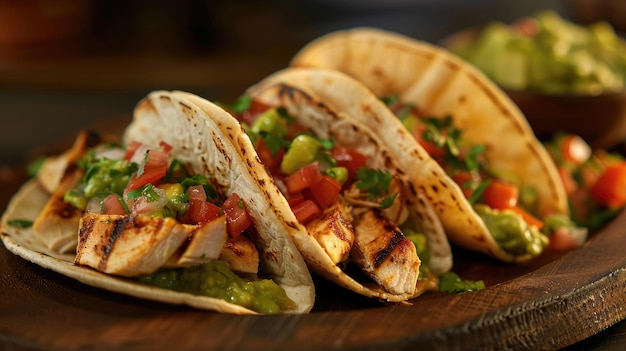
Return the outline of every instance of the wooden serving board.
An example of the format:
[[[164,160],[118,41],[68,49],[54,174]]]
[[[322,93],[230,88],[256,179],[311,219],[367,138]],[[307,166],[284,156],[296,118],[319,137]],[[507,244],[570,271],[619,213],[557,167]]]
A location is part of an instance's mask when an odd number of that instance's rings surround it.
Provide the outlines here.
[[[521,350],[558,349],[584,339],[626,318],[626,211],[603,229],[598,232],[581,248],[567,253],[549,252],[530,262],[518,265],[503,264],[473,253],[455,249],[455,272],[465,279],[483,279],[488,286],[485,290],[463,294],[429,293],[411,301],[411,305],[387,305],[364,298],[316,278],[317,299],[313,311],[306,315],[254,316],[225,315],[142,300],[93,288],[19,258],[0,245],[0,341],[1,349],[47,349],[187,350],[206,349],[233,350],[323,350],[327,349],[372,350],[454,349]],[[20,168],[0,169],[0,208],[3,212],[8,201],[26,178]]]

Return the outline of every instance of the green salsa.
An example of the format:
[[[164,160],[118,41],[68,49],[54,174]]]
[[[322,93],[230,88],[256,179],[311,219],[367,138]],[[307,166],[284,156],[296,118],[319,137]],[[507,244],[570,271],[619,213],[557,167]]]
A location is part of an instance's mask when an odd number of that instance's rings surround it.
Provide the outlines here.
[[[295,304],[286,294],[284,289],[271,280],[267,279],[248,281],[238,276],[230,270],[227,263],[218,260],[214,260],[203,265],[183,268],[163,268],[154,273],[136,278],[139,282],[177,291],[223,299],[228,302],[242,306],[263,314],[275,314],[295,308]]]
[[[535,228],[529,225],[515,213],[509,210],[494,210],[483,204],[477,204],[474,207],[479,216],[482,218],[489,231],[494,239],[505,252],[515,256],[527,254],[534,256],[540,255],[549,242],[549,238],[545,235]]]

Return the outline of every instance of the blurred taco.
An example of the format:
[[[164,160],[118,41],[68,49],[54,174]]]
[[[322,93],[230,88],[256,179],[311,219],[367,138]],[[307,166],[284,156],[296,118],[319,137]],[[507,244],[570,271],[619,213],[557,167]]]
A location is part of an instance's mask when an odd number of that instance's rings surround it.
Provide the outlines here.
[[[2,238],[8,250],[30,261],[90,285],[133,296],[174,304],[186,304],[198,308],[228,313],[307,313],[314,304],[314,288],[310,274],[290,236],[300,228],[289,224],[296,219],[261,163],[253,155],[254,149],[248,138],[222,132],[224,124],[239,129],[239,122],[222,109],[207,102],[209,107],[201,110],[166,91],[157,91],[150,94],[136,106],[132,123],[124,131],[123,144],[104,142],[94,133],[81,132],[71,150],[44,161],[37,178],[27,182],[12,199],[2,218]]]
[[[389,149],[377,134],[350,115],[363,112],[383,119],[391,111],[361,84],[348,76],[332,71],[311,72],[321,80],[332,79],[338,83],[331,86],[318,86],[288,70],[274,74],[249,89],[233,108],[233,114],[238,116],[255,145],[258,156],[273,176],[299,222],[306,227],[308,233],[295,232],[294,240],[312,270],[343,287],[366,296],[394,302],[410,299],[428,290],[437,290],[438,275],[451,269],[452,263],[451,249],[439,220],[430,204],[415,188],[411,178],[404,173],[403,166],[414,161],[411,154]],[[185,97],[201,106],[207,105],[201,98],[186,93]]]
[[[294,67],[316,67],[341,71],[361,81],[390,107],[427,152],[443,166],[420,179],[423,185],[419,189],[432,203],[451,241],[462,246],[485,253],[504,261],[515,262],[524,261],[541,254],[548,243],[550,231],[565,230],[572,233],[581,231],[569,219],[567,198],[556,168],[548,153],[538,140],[521,112],[503,92],[475,68],[441,48],[397,34],[376,29],[357,28],[331,33],[315,40],[300,50],[290,64]],[[386,141],[393,142],[393,130],[397,125],[388,120],[373,118],[361,113],[359,121],[382,135],[391,135]],[[427,184],[441,184],[435,188]]]

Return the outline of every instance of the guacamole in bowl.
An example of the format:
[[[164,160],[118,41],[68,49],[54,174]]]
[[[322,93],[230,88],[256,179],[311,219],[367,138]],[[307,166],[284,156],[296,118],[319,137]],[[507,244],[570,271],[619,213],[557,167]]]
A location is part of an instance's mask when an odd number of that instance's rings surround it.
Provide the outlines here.
[[[546,10],[529,17],[525,17],[510,25],[499,22],[493,22],[476,31],[470,36],[458,37],[447,42],[448,49],[476,66],[502,87],[509,90],[541,93],[552,95],[595,95],[623,90],[626,73],[626,45],[615,32],[610,24],[602,21],[584,26],[566,20],[554,11]]]

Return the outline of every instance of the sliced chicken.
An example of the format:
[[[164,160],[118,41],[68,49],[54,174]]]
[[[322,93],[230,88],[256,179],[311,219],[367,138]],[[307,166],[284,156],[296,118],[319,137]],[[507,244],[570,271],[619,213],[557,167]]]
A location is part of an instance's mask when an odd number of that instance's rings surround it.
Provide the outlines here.
[[[78,135],[74,142],[73,146],[62,154],[57,156],[47,158],[43,163],[37,174],[37,179],[42,186],[50,193],[53,193],[59,187],[66,172],[70,170],[77,160],[85,154],[88,148],[95,145],[100,139],[99,135],[95,133],[83,130]]]
[[[82,177],[84,172],[78,169],[74,169],[62,179],[57,187],[51,195],[45,206],[36,219],[33,224],[33,230],[40,235],[42,240],[50,250],[61,253],[72,252],[76,251],[77,239],[76,234],[78,230],[80,219],[82,215],[82,210],[76,208],[63,200],[65,193],[75,187],[79,182]]]
[[[307,231],[313,236],[322,247],[326,253],[335,264],[342,262],[348,258],[352,246],[354,242],[354,230],[352,224],[352,217],[348,206],[344,201],[340,201],[325,210],[322,216],[306,224]]]
[[[394,294],[415,294],[419,274],[420,260],[417,255],[414,244],[403,235],[399,228],[387,220],[376,210],[370,209],[355,219],[355,242],[350,255],[363,271],[386,290]]]
[[[184,225],[192,228],[187,238],[183,243],[176,254],[172,256],[167,264],[169,266],[181,267],[197,265],[208,262],[211,260],[219,258],[221,252],[227,239],[226,220],[226,216],[220,216],[214,220],[196,225]]]
[[[187,226],[179,223],[173,218],[168,218],[141,216],[133,217],[122,215],[106,215],[87,213],[80,220],[79,243],[74,264],[85,265],[105,273],[123,276],[137,276],[151,273],[162,267],[184,242],[196,226]]]
[[[238,272],[255,274],[258,273],[259,263],[259,253],[254,242],[245,236],[244,235],[240,235],[235,238],[228,236],[221,252],[219,259],[228,263],[231,269]]]

